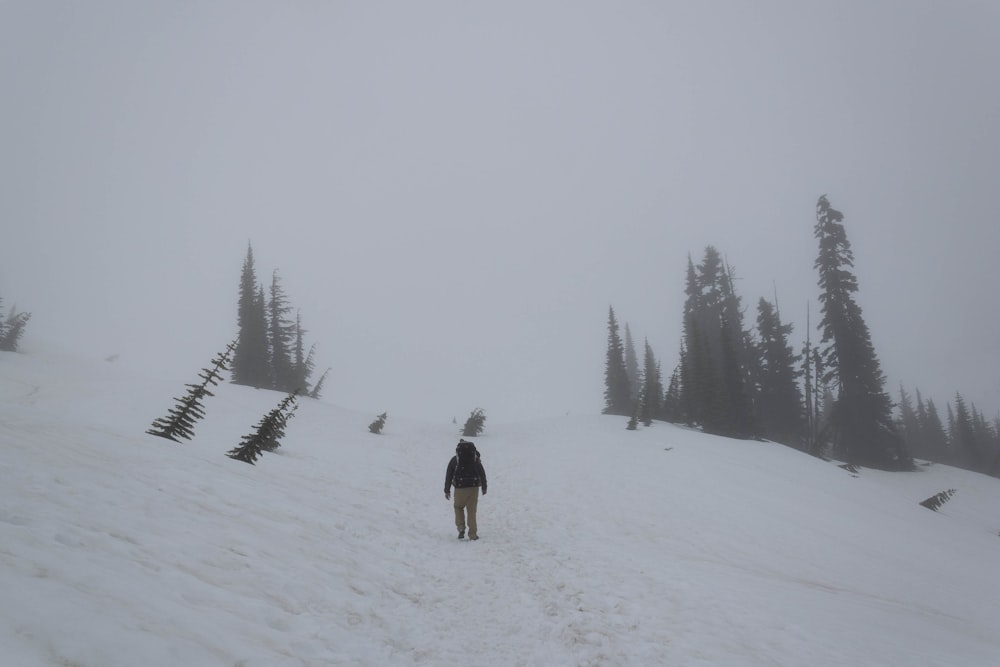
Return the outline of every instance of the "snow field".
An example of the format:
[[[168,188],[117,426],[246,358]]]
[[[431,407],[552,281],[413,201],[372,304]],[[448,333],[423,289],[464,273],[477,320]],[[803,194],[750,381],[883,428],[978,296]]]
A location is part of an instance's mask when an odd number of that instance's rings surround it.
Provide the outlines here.
[[[994,575],[1000,551],[1000,481],[940,465],[905,474],[863,470],[858,475],[776,444],[726,440],[665,424],[629,433],[620,417],[576,416],[519,424],[491,424],[477,441],[489,478],[489,494],[479,500],[480,542],[455,540],[452,508],[442,493],[444,470],[459,436],[455,425],[390,419],[382,436],[366,432],[380,405],[366,416],[305,399],[289,424],[283,448],[250,466],[224,456],[282,396],[227,384],[217,389],[194,441],[178,444],[143,433],[184,388],[175,381],[133,377],[113,366],[5,354],[0,361],[0,639],[7,665],[87,667],[209,665],[244,667],[351,665],[435,665],[466,661],[484,665],[993,665],[1000,654],[1000,583]],[[916,503],[947,487],[959,490],[936,514]]]

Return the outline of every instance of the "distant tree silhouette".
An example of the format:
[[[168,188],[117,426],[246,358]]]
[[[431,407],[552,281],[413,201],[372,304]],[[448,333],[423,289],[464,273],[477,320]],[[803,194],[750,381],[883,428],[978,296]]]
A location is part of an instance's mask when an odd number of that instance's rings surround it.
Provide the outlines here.
[[[462,432],[462,436],[479,436],[483,431],[486,418],[482,409],[480,408],[475,408],[465,423]]]
[[[369,426],[369,431],[374,434],[380,434],[385,425],[387,418],[387,413],[383,411]]]
[[[894,470],[911,469],[912,461],[895,429],[891,413],[891,400],[884,390],[884,378],[861,311],[853,296],[858,290],[857,279],[850,270],[853,266],[853,253],[842,222],[843,214],[831,207],[826,197],[822,195],[817,204],[814,234],[819,243],[819,253],[814,265],[819,274],[820,298],[823,316],[819,326],[823,333],[823,358],[828,378],[835,381],[836,397],[831,417],[835,449],[851,463]]]
[[[644,361],[641,390],[639,394],[638,420],[646,426],[650,426],[655,418],[662,418],[662,399],[664,394],[662,386],[661,371],[651,346],[646,338],[644,342]]]
[[[627,422],[626,430],[637,430],[638,422],[638,415],[637,411],[630,416]]]
[[[194,436],[194,424],[205,416],[202,402],[205,397],[215,395],[210,391],[209,386],[217,386],[222,380],[222,374],[227,368],[237,344],[234,340],[225,349],[213,358],[210,367],[201,371],[199,375],[201,379],[200,383],[186,385],[189,389],[186,395],[179,399],[175,398],[177,405],[170,409],[167,416],[155,420],[146,433],[178,442],[182,439],[191,440]]]
[[[289,320],[287,316],[292,309],[282,288],[277,270],[272,272],[272,279],[268,304],[268,339],[270,352],[272,387],[282,392],[291,392],[301,389],[295,385],[296,379],[293,370],[292,350],[295,337],[294,323]]]
[[[638,359],[629,325],[625,323],[624,350],[624,354],[626,375],[628,379],[630,390],[630,399],[633,403],[637,401],[641,386],[642,380],[640,374]]]
[[[623,344],[619,332],[619,326],[614,313],[613,307],[609,307],[608,326],[608,346],[606,354],[605,387],[605,407],[602,413],[625,416],[631,414],[632,409],[631,391],[625,361]]]
[[[950,437],[957,456],[957,464],[966,469],[977,471],[984,471],[986,466],[983,454],[983,448],[977,436],[974,417],[961,393],[956,392],[954,400],[954,409]]]
[[[680,389],[681,383],[681,367],[677,366],[671,375],[668,386],[665,392],[662,407],[662,412],[664,420],[673,423],[677,423],[682,422]]]
[[[262,418],[252,433],[243,436],[240,446],[228,451],[227,456],[253,465],[262,452],[271,452],[277,449],[281,444],[280,440],[284,437],[287,423],[297,409],[296,398],[297,394],[293,392],[287,395],[278,405]]]
[[[307,354],[305,351],[304,338],[305,331],[302,326],[301,319],[301,314],[297,312],[294,327],[294,337],[291,373],[291,386],[298,389],[301,394],[310,395],[309,386],[309,380],[315,368],[314,356],[315,344],[310,347]]]
[[[940,492],[920,502],[919,504],[936,512],[939,507],[945,503],[956,493],[956,489],[948,489],[948,490]]]
[[[758,301],[757,327],[759,338],[760,373],[757,394],[757,412],[764,434],[770,439],[801,448],[805,433],[804,411],[801,393],[797,384],[800,373],[795,366],[799,359],[788,342],[793,325],[782,323],[779,312],[773,304],[762,298]]]
[[[742,299],[735,288],[735,269],[725,260],[720,278],[721,297],[720,341],[723,381],[730,409],[730,422],[728,435],[740,438],[760,437],[760,428],[756,414],[757,390],[761,370],[757,347],[753,342],[752,335],[744,326]]]
[[[679,376],[678,406],[684,422],[701,427],[706,432],[740,438],[754,437],[760,432],[756,422],[752,381],[757,364],[750,335],[743,327],[741,301],[733,286],[733,269],[725,264],[718,250],[711,245],[706,247],[703,261],[696,267],[689,255],[686,280],[681,361]]]
[[[899,389],[899,400],[897,404],[899,416],[896,422],[897,431],[906,443],[911,456],[922,458],[928,458],[920,445],[921,437],[921,432],[917,410],[914,407],[912,398],[901,383]]]
[[[327,368],[322,374],[309,392],[308,396],[314,399],[318,399],[320,396],[327,377],[331,369]]]
[[[928,452],[933,454],[932,459],[945,463],[953,463],[956,457],[933,399],[929,399],[924,403],[919,390],[917,390],[917,410],[922,439]]]
[[[31,317],[31,313],[25,312],[18,313],[13,306],[8,316],[0,328],[0,350],[5,351],[16,352],[25,328]]]
[[[238,343],[233,363],[232,381],[237,384],[276,390],[288,393],[295,392],[315,398],[319,396],[318,387],[310,388],[309,381],[315,367],[315,344],[307,348],[301,314],[297,310],[294,321],[289,318],[292,308],[282,286],[277,269],[273,273],[268,298],[257,280],[252,246],[248,243],[247,255],[244,261],[240,284],[238,310]]]
[[[248,243],[247,252],[241,275],[238,306],[238,327],[237,344],[232,363],[232,383],[261,388],[271,388],[271,380],[269,364],[268,328],[264,297],[257,280],[252,246]]]

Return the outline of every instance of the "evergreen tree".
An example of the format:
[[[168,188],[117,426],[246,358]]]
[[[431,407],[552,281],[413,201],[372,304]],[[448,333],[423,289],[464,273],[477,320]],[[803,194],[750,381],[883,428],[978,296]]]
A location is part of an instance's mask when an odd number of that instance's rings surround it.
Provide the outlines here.
[[[288,420],[292,417],[297,408],[296,399],[297,393],[289,393],[277,406],[261,419],[252,433],[246,435],[241,438],[241,444],[226,454],[231,458],[253,464],[263,451],[271,452],[277,449],[281,444],[280,440],[284,437]]]
[[[819,349],[811,344],[811,309],[807,306],[807,316],[806,337],[801,355],[806,417],[806,451],[813,456],[823,457],[827,442],[826,434],[827,430],[823,420],[821,405],[827,390],[823,381],[824,371]]]
[[[625,323],[625,341],[624,345],[625,357],[625,367],[630,389],[630,399],[634,404],[637,400],[641,386],[641,379],[637,356],[629,325]]]
[[[257,280],[252,247],[248,242],[247,254],[242,269],[239,291],[238,312],[238,329],[237,344],[232,363],[232,383],[261,388],[271,387],[269,368],[269,356],[266,314],[263,295]]]
[[[894,427],[891,402],[884,389],[885,380],[860,309],[853,296],[858,290],[857,280],[850,270],[853,266],[853,253],[842,223],[843,214],[830,206],[824,195],[817,203],[815,235],[819,243],[819,253],[814,267],[819,271],[820,298],[823,316],[819,326],[823,332],[824,360],[829,377],[836,380],[837,395],[832,416],[832,423],[835,447],[843,454],[849,463],[889,469],[910,469],[912,462]]]
[[[292,392],[301,389],[296,386],[296,379],[293,367],[292,351],[295,336],[294,325],[287,316],[291,309],[280,283],[277,270],[272,273],[272,280],[268,305],[268,337],[270,352],[272,387],[282,392]]]
[[[462,436],[472,437],[480,435],[483,431],[486,418],[482,409],[478,408],[474,409],[465,423],[462,432]]]
[[[723,317],[721,332],[721,341],[723,380],[723,386],[728,407],[722,434],[737,438],[751,438],[759,435],[752,401],[750,397],[743,366],[740,365],[738,344],[734,338],[734,330],[729,324],[727,318]]]
[[[686,346],[682,340],[680,347],[679,360],[676,370],[678,378],[676,412],[673,422],[690,426],[695,423],[693,415],[695,411],[693,385],[691,371],[693,365],[690,360]]]
[[[721,281],[722,295],[722,315],[720,326],[728,332],[730,350],[723,353],[731,355],[737,365],[732,371],[739,376],[735,387],[740,392],[730,398],[734,405],[744,402],[748,403],[744,407],[748,414],[740,416],[740,421],[756,422],[755,408],[757,400],[756,389],[760,380],[761,364],[751,332],[744,327],[742,300],[735,288],[735,270],[726,262]]]
[[[673,423],[679,423],[683,421],[680,387],[681,385],[681,366],[676,367],[671,375],[667,390],[664,396],[663,407],[663,412],[664,420]]]
[[[706,432],[723,435],[727,430],[729,408],[719,372],[709,349],[708,337],[703,334],[698,323],[693,321],[688,328],[690,338],[686,342],[687,353],[686,358],[690,366],[687,375],[690,386],[682,390],[690,396],[688,405],[690,409],[688,417],[690,424],[699,426]]]
[[[187,385],[188,392],[183,399],[174,399],[178,404],[169,411],[167,416],[155,420],[146,433],[179,442],[181,438],[191,440],[194,435],[194,426],[197,421],[203,418],[205,414],[202,402],[205,397],[215,395],[210,391],[209,386],[217,386],[222,380],[222,374],[227,368],[238,342],[234,341],[227,345],[226,349],[213,358],[209,369],[203,369],[199,375],[201,382]]]
[[[661,412],[660,402],[663,392],[659,366],[647,338],[644,347],[643,383],[639,401],[638,420],[647,426],[651,425],[654,418],[659,417]]]
[[[932,399],[928,399],[923,410],[923,415],[920,420],[923,441],[931,459],[937,461],[945,463],[951,463],[955,461],[955,457],[952,447],[937,409]],[[919,406],[922,401],[918,390],[918,415],[920,415]]]
[[[612,307],[609,307],[608,332],[608,346],[606,355],[605,390],[605,399],[606,405],[602,413],[625,416],[631,414],[632,400],[625,363],[623,345],[619,333],[619,327]]]
[[[760,379],[758,389],[757,412],[763,432],[768,438],[792,446],[801,447],[805,434],[805,414],[800,390],[797,383],[801,373],[795,368],[799,359],[788,342],[788,337],[792,331],[792,325],[782,323],[778,309],[762,297],[758,303],[757,327],[759,336]]]
[[[630,430],[632,431],[637,430],[638,422],[638,415],[636,410],[630,417],[627,423],[626,430]],[[638,408],[638,402],[637,405]]]
[[[688,426],[704,425],[708,400],[712,394],[714,377],[707,341],[702,331],[701,321],[701,291],[696,270],[689,254],[686,277],[683,319],[683,333],[680,366],[681,372],[681,386],[680,390],[683,420]]]
[[[330,370],[328,367],[319,378],[313,387],[309,394],[309,398],[317,399],[320,397],[323,386]]]
[[[297,311],[294,327],[293,357],[291,371],[291,385],[299,390],[301,394],[309,395],[309,380],[315,368],[314,355],[315,345],[311,346],[306,354],[305,350],[304,337],[305,331],[302,326],[301,314]]]
[[[751,336],[743,327],[741,301],[733,286],[733,270],[723,263],[722,257],[713,246],[706,246],[703,262],[695,267],[689,255],[685,293],[683,352],[681,364],[679,397],[686,423],[699,426],[708,432],[738,437],[751,437],[757,433],[752,379],[756,373]]]
[[[954,402],[954,411],[951,423],[951,439],[954,444],[954,448],[959,457],[957,462],[961,467],[975,471],[983,471],[985,466],[979,441],[976,436],[974,420],[962,395],[956,391]]]
[[[18,313],[15,307],[12,307],[8,316],[0,329],[0,351],[16,352],[21,337],[27,324],[31,317],[31,313],[22,312]]]
[[[380,434],[385,425],[387,418],[387,414],[388,413],[384,412],[379,415],[376,418],[368,427],[370,432],[374,434]]]
[[[931,458],[924,444],[923,434],[917,410],[913,406],[912,398],[901,384],[899,390],[899,401],[898,406],[899,410],[898,431],[906,444],[912,456],[926,459]]]
[[[991,425],[986,419],[983,413],[973,403],[971,406],[971,413],[973,425],[973,433],[979,449],[980,457],[982,462],[979,471],[989,474],[991,469],[997,447],[997,436]]]
[[[1000,415],[994,419],[992,427],[994,435],[993,450],[993,454],[992,461],[987,472],[989,475],[1000,477]]]

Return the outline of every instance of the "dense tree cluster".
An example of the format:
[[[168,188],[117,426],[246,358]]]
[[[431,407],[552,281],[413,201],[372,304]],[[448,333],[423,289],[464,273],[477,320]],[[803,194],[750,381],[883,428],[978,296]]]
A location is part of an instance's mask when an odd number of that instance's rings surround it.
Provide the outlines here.
[[[933,400],[924,398],[918,388],[915,392],[915,398],[901,386],[899,391],[897,429],[906,442],[910,452],[915,458],[951,465],[1000,477],[1000,415],[991,421],[972,403],[968,403],[961,393],[956,392],[953,402],[946,406],[946,419],[944,423]]]
[[[309,382],[315,368],[314,355],[315,345],[306,350],[305,333],[299,312],[291,319],[292,308],[280,282],[278,272],[274,270],[267,296],[258,281],[252,248],[249,244],[241,275],[237,313],[238,335],[232,366],[232,383],[306,395],[317,398],[326,376],[326,371],[312,388]]]
[[[852,464],[895,470],[911,469],[913,455],[1000,476],[1000,416],[991,423],[973,404],[970,408],[959,393],[949,408],[946,428],[934,404],[917,393],[916,406],[902,387],[897,418],[868,329],[855,298],[858,289],[853,254],[843,223],[844,216],[823,195],[817,202],[814,235],[819,247],[814,265],[818,275],[820,313],[818,345],[813,343],[808,313],[805,342],[799,354],[789,342],[794,327],[782,318],[776,300],[758,299],[754,330],[745,326],[743,301],[735,289],[735,271],[716,248],[708,245],[699,264],[689,258],[686,274],[683,324],[679,360],[664,389],[661,366],[647,340],[641,367],[633,347],[631,330],[626,322],[623,344],[614,308],[609,308],[604,413],[629,417],[628,429],[657,420],[681,423],[713,433],[740,438],[768,438],[815,454],[833,456]]]

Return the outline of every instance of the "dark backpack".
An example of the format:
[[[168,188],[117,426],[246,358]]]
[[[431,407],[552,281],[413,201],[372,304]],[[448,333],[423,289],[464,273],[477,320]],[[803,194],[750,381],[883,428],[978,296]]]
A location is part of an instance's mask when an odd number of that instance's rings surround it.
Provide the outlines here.
[[[481,483],[478,464],[479,454],[472,442],[461,440],[456,448],[456,455],[457,463],[454,478],[454,484],[456,488],[465,488],[469,487],[480,486]]]

